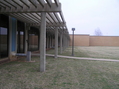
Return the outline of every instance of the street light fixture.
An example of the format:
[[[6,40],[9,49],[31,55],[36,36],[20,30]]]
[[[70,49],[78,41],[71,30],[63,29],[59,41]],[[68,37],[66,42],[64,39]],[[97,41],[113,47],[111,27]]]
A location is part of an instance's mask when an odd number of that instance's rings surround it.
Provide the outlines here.
[[[72,56],[74,56],[74,34],[75,28],[72,28],[73,33],[72,36]]]

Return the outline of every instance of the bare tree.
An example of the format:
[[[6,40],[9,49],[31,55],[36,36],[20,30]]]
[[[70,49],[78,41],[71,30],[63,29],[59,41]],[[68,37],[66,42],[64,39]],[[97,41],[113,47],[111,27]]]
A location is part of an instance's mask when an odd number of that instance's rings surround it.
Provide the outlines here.
[[[95,29],[95,35],[98,36],[102,36],[102,33],[99,27]]]

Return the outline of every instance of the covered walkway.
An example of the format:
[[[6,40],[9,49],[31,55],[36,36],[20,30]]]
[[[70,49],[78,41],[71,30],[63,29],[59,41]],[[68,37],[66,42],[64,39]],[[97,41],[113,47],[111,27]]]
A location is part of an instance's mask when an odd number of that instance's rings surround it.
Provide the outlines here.
[[[36,36],[36,39],[32,40],[34,41],[33,43],[37,40],[36,50],[39,50],[40,52],[40,70],[41,72],[45,71],[46,53],[46,49],[51,48],[55,48],[55,58],[57,58],[58,52],[58,46],[60,46],[60,53],[62,53],[62,51],[68,47],[70,39],[68,30],[66,24],[66,22],[63,15],[61,7],[61,2],[60,4],[59,0],[1,0],[0,3],[0,15],[4,15],[8,17],[8,28],[7,26],[8,32],[8,36],[7,34],[8,39],[8,43],[6,43],[8,47],[7,51],[9,60],[12,60],[16,57],[12,55],[15,53],[19,53],[19,52],[23,53],[27,53],[27,51],[31,51],[32,46],[29,45],[33,42],[30,42],[31,38],[30,37]],[[5,28],[4,25],[1,25],[2,30],[5,30],[2,28]],[[0,36],[4,35],[1,32]],[[0,47],[2,45],[3,45],[1,41]],[[2,20],[1,23],[5,21],[3,20]],[[22,50],[22,51],[19,50],[23,49]],[[23,40],[22,42],[20,41]],[[1,52],[1,48],[0,50]],[[2,16],[1,17],[2,19]]]

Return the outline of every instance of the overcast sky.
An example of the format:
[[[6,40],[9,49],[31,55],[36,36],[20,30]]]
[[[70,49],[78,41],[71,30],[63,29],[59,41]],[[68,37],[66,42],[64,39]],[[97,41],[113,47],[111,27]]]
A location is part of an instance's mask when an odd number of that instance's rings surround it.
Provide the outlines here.
[[[75,34],[86,34],[95,35],[95,29],[98,28],[99,28],[104,36],[119,36],[119,0],[58,0],[60,1],[62,5],[62,9],[64,17],[66,21],[67,26],[70,34],[72,34],[71,28],[72,30],[73,26],[76,30],[75,29]]]

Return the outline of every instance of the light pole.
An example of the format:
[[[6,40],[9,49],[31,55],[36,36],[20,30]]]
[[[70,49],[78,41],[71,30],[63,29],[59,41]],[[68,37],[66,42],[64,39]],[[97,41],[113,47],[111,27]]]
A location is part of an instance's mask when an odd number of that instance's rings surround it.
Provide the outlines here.
[[[72,36],[72,56],[74,56],[74,34],[75,28],[72,28],[73,33]]]

